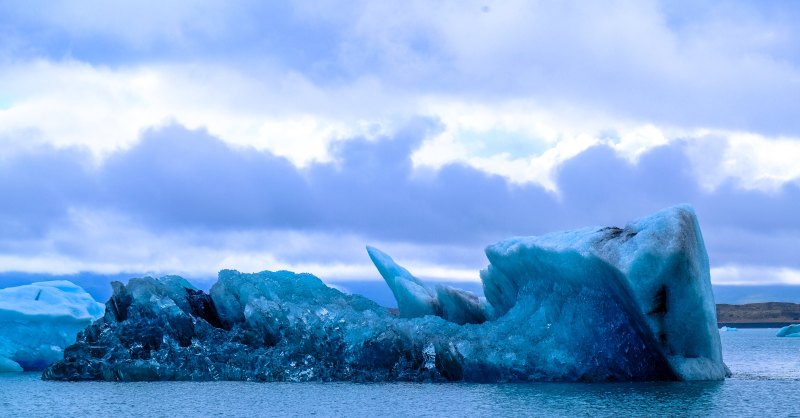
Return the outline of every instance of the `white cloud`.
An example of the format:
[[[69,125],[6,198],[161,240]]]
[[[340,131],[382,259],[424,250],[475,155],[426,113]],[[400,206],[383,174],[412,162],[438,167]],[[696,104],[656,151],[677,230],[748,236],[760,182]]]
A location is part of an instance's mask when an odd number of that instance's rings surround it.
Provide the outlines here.
[[[646,151],[677,140],[683,141],[701,184],[711,191],[730,178],[745,189],[773,190],[800,177],[800,167],[793,156],[800,155],[800,138],[769,136],[751,132],[658,125],[574,105],[546,105],[533,99],[481,99],[448,95],[426,95],[391,90],[375,79],[367,78],[336,86],[320,86],[298,74],[273,68],[259,78],[225,66],[205,64],[167,64],[112,68],[95,66],[75,61],[37,61],[17,63],[0,68],[0,91],[4,91],[4,106],[0,110],[0,139],[4,154],[39,143],[89,147],[100,160],[109,153],[125,149],[137,142],[142,131],[174,121],[191,129],[202,128],[231,145],[268,151],[286,157],[298,166],[331,161],[330,143],[358,136],[373,138],[391,134],[410,117],[421,115],[441,120],[442,132],[426,141],[412,156],[415,166],[437,168],[456,161],[504,177],[517,184],[535,183],[557,193],[554,176],[558,166],[595,144],[608,144],[633,164]]]
[[[75,61],[53,62],[41,61],[20,63],[0,69],[0,89],[10,94],[5,108],[0,110],[0,137],[8,143],[4,151],[9,152],[28,141],[49,143],[58,146],[87,146],[99,157],[130,146],[136,142],[143,130],[175,122],[192,129],[205,128],[212,134],[231,144],[269,151],[288,158],[300,166],[316,161],[329,161],[328,144],[332,141],[359,135],[370,136],[381,133],[375,126],[334,105],[336,91],[322,92],[297,75],[276,73],[274,79],[258,80],[222,67],[210,65],[156,65],[117,69],[97,67]],[[373,87],[355,84],[348,93],[363,96],[370,94],[361,90]],[[320,108],[332,110],[321,113]]]
[[[728,146],[723,156],[720,169],[728,176],[736,179],[740,185],[747,189],[775,190],[787,182],[800,179],[800,165],[797,160],[800,156],[800,138],[788,138],[784,137],[772,138],[765,138],[764,136],[750,133],[732,133],[728,138]]]
[[[423,105],[424,111],[439,118],[444,124],[443,132],[423,145],[412,157],[415,165],[437,168],[454,161],[463,162],[475,168],[505,177],[516,184],[533,183],[538,184],[553,192],[558,192],[554,177],[557,166],[594,145],[606,143],[611,145],[624,157],[634,162],[645,151],[668,142],[663,131],[651,125],[640,125],[576,107],[548,109],[532,101],[515,100],[498,103],[466,103],[451,99],[435,98],[426,98]],[[609,130],[615,131],[615,137],[610,140],[604,137]]]
[[[427,114],[434,115],[443,122],[444,130],[437,136],[426,142],[412,157],[416,166],[437,168],[453,162],[461,162],[490,173],[501,175],[514,183],[536,183],[553,192],[558,192],[554,177],[557,167],[592,146],[602,144],[610,146],[621,156],[634,165],[646,151],[674,142],[681,142],[697,173],[697,181],[708,190],[714,190],[726,180],[732,180],[744,189],[774,191],[785,183],[800,180],[800,164],[796,163],[800,150],[800,137],[771,137],[750,132],[660,126],[623,119],[577,107],[548,109],[532,101],[516,100],[498,103],[468,103],[440,98],[425,98],[422,108]]]
[[[784,184],[800,180],[800,166],[797,162],[797,158],[800,154],[800,137],[771,137],[750,132],[700,130],[686,133],[683,140],[687,153],[694,166],[698,183],[710,192],[729,180],[745,190],[760,190],[768,192],[774,192],[781,188]]]
[[[720,285],[745,285],[768,284],[785,284],[800,285],[800,270],[784,267],[762,266],[736,265],[727,265],[711,268],[711,279],[713,284]]]

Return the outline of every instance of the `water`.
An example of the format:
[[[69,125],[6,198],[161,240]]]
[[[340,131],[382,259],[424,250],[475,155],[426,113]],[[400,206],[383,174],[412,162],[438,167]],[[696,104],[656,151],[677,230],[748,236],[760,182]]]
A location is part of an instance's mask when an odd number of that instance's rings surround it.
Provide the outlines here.
[[[800,394],[800,339],[776,338],[774,329],[749,329],[722,333],[724,357],[735,376],[723,382],[679,382],[598,384],[395,384],[307,383],[188,382],[116,383],[94,382],[65,383],[40,381],[38,373],[0,374],[0,416],[290,416],[301,415],[334,416],[348,415],[363,416],[664,416],[774,416],[797,415]]]

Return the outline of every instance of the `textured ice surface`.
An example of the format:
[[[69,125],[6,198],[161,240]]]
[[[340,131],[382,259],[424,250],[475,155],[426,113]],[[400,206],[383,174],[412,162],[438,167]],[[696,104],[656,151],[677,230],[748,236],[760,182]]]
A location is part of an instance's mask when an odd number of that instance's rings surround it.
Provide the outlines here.
[[[330,289],[313,275],[282,271],[247,274],[224,270],[208,295],[178,277],[132,279],[126,286],[116,282],[104,316],[79,335],[77,343],[64,350],[64,359],[46,370],[43,378],[69,380],[234,380],[467,381],[490,382],[517,381],[584,381],[724,379],[727,370],[722,361],[706,253],[694,214],[689,207],[675,207],[621,228],[591,228],[539,237],[515,238],[487,247],[490,264],[481,274],[487,299],[450,287],[431,288],[377,249],[367,248],[370,257],[398,300],[399,316],[364,298]]]
[[[439,285],[432,289],[401,266],[396,263],[390,256],[373,247],[367,246],[367,251],[371,259],[393,293],[397,302],[401,317],[411,318],[427,315],[434,315],[462,325],[468,323],[478,324],[494,317],[492,308],[483,297],[478,297],[469,292],[449,286]]]
[[[624,227],[587,228],[541,236],[509,239],[488,247],[485,252],[491,264],[482,274],[486,297],[501,314],[519,301],[523,288],[541,280],[546,275],[559,275],[559,270],[570,271],[568,255],[596,265],[593,270],[599,272],[602,264],[612,268],[622,280],[605,282],[614,288],[612,294],[619,298],[621,303],[635,306],[637,311],[643,315],[646,326],[678,376],[687,380],[711,380],[724,378],[729,372],[723,363],[707,255],[698,222],[692,208],[684,205],[665,209],[651,216],[635,221]],[[560,253],[566,257],[554,261],[555,271],[543,271],[542,259]],[[579,279],[587,283],[604,280],[591,271]]]
[[[780,328],[776,335],[776,336],[781,337],[800,337],[800,324],[793,324]]]
[[[74,343],[77,333],[103,314],[103,305],[94,301],[92,297],[80,287],[68,281],[47,281],[22,286],[0,289],[0,371],[42,370],[51,363],[63,358],[63,349],[70,344]]]

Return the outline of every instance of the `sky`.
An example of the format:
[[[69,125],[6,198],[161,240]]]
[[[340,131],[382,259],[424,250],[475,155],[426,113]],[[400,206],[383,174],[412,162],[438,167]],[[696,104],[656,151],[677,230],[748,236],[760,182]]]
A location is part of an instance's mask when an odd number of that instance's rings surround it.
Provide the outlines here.
[[[0,5],[0,272],[67,275],[179,274],[208,279],[224,268],[252,271],[287,269],[314,273],[328,282],[380,280],[363,246],[379,246],[420,277],[457,282],[477,281],[485,246],[504,238],[595,225],[619,225],[677,203],[693,204],[705,238],[715,284],[800,284],[800,25],[800,5],[794,2],[718,1],[496,1],[137,1],[64,0],[59,2],[1,0]]]

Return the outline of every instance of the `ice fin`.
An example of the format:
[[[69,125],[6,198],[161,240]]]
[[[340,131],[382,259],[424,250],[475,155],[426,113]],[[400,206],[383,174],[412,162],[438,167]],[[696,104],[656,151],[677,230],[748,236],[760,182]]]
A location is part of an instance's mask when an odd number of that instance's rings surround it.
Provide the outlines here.
[[[493,307],[487,302],[486,298],[480,298],[469,292],[451,286],[439,285],[433,290],[397,263],[389,256],[376,248],[367,246],[368,254],[392,291],[397,301],[401,316],[410,318],[428,315],[435,315],[449,321],[461,325],[469,323],[478,324],[495,317]]]
[[[366,246],[367,251],[371,259],[391,290],[398,304],[398,308],[402,317],[410,318],[431,315],[441,316],[437,295],[421,281],[415,277],[407,270],[398,264],[387,254],[371,246]]]

